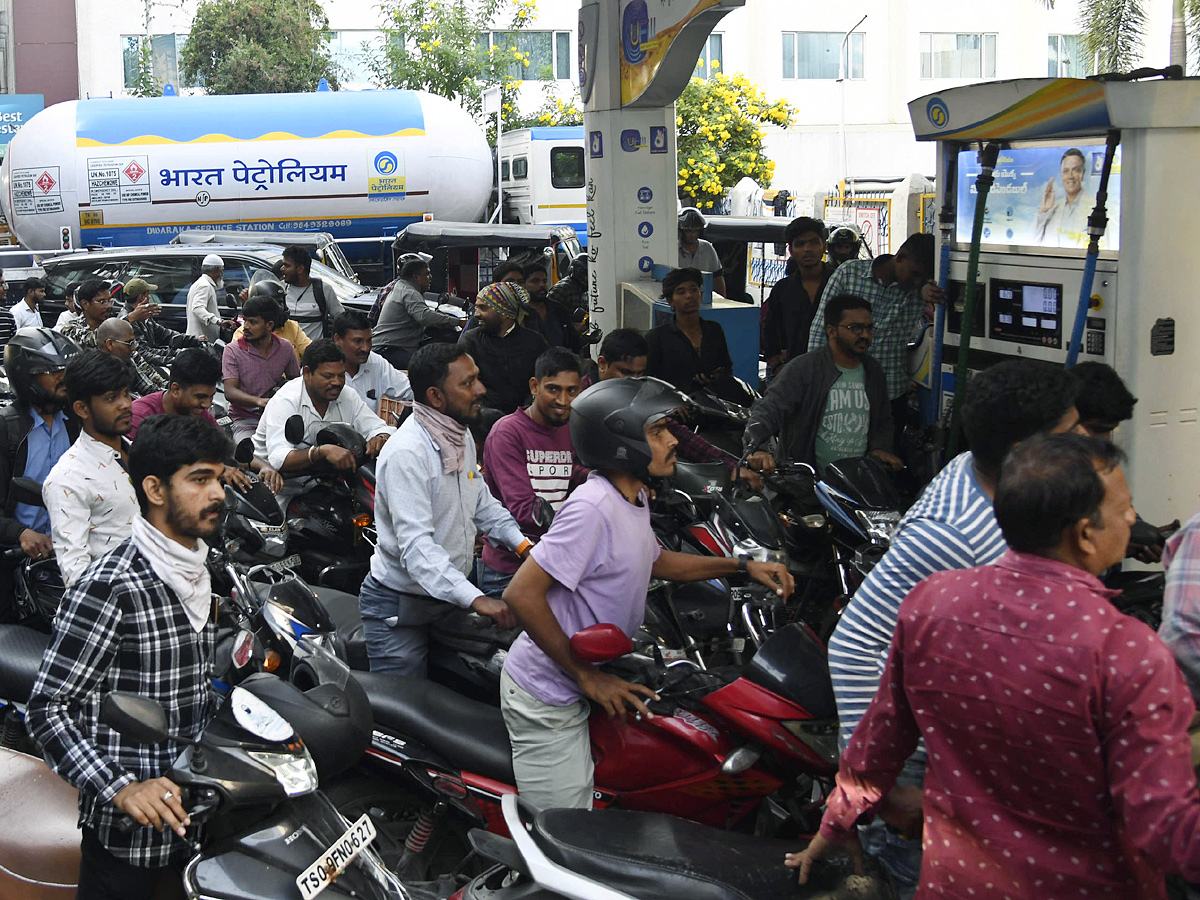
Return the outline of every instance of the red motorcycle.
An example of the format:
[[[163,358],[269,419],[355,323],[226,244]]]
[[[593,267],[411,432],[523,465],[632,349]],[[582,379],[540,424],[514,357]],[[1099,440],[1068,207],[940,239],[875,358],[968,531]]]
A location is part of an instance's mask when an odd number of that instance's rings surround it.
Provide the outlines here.
[[[576,655],[632,682],[650,685],[661,699],[650,704],[654,719],[631,715],[624,724],[595,709],[589,723],[595,768],[595,807],[668,813],[712,826],[778,836],[790,821],[800,833],[814,830],[837,765],[836,710],[823,645],[802,625],[788,625],[768,639],[746,668],[730,674],[702,670],[688,661],[669,664],[632,653],[632,642],[613,625],[595,625],[571,638]],[[424,879],[431,872],[445,872],[466,854],[465,832],[474,826],[507,836],[500,799],[516,790],[508,737],[499,708],[466,698],[434,682],[402,676],[355,672],[370,699],[376,723],[372,744],[357,776],[329,786],[329,794],[342,813],[353,820],[369,811],[375,819],[384,859],[402,878]]]

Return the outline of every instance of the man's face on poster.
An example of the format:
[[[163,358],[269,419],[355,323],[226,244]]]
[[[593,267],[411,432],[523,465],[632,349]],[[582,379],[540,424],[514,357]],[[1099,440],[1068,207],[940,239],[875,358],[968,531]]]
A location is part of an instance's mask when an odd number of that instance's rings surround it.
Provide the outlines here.
[[[1085,162],[1080,156],[1072,154],[1064,157],[1061,162],[1061,180],[1069,201],[1073,202],[1082,189],[1085,169]]]

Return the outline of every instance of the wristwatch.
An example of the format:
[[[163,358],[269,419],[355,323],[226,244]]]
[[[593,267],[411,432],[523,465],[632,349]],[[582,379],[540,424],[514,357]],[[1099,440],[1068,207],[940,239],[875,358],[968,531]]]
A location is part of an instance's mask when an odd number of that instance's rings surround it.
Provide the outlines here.
[[[749,558],[745,556],[739,556],[737,559],[737,571],[740,573],[744,573],[748,572],[748,566]]]

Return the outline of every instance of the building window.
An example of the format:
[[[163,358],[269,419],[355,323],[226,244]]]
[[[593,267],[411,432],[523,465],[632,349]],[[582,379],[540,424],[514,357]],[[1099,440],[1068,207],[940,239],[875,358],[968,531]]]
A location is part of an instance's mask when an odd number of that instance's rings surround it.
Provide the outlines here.
[[[329,31],[326,41],[326,46],[333,62],[338,66],[338,83],[351,84],[364,84],[371,83],[372,73],[367,63],[368,58],[380,58],[383,45],[379,41],[385,34],[378,30],[364,30]]]
[[[786,79],[808,79],[837,80],[841,74],[840,50],[845,33],[823,32],[784,32],[782,36],[782,77]],[[864,34],[856,32],[851,34],[847,43],[846,77],[850,79],[863,79]]]
[[[1080,35],[1052,35],[1048,36],[1048,77],[1084,78],[1093,74],[1093,60],[1084,48]]]
[[[924,79],[996,78],[996,35],[983,33],[920,33],[921,54],[920,58],[921,72],[920,77]]]
[[[188,34],[157,34],[148,36],[144,35],[121,35],[123,54],[124,86],[127,90],[135,88],[137,83],[140,50],[143,41],[149,40],[153,63],[153,75],[160,86],[170,83],[178,87],[195,87],[196,85],[183,85],[180,81],[178,63]]]
[[[707,80],[711,79],[716,72],[720,71],[723,65],[723,33],[713,33],[709,37],[699,57],[694,75],[696,77]]]
[[[493,32],[479,36],[478,46],[484,51],[511,49],[528,55],[527,62],[515,63],[509,67],[507,74],[512,78],[525,81],[538,80],[569,80],[571,76],[571,60],[570,56],[571,32],[559,32],[519,31],[515,32]]]

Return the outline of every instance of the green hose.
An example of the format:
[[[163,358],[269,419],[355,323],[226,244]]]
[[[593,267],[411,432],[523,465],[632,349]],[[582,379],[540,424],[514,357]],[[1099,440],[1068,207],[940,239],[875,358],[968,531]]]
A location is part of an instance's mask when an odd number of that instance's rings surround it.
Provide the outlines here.
[[[993,173],[1000,149],[998,143],[985,144],[980,154],[982,170],[977,179],[977,196],[968,263],[968,268],[955,374],[955,389],[952,401],[952,414],[947,450],[948,459],[954,458],[959,452],[961,429],[961,406],[967,384],[968,364],[974,319],[981,243],[986,213],[986,201],[994,180]]]

